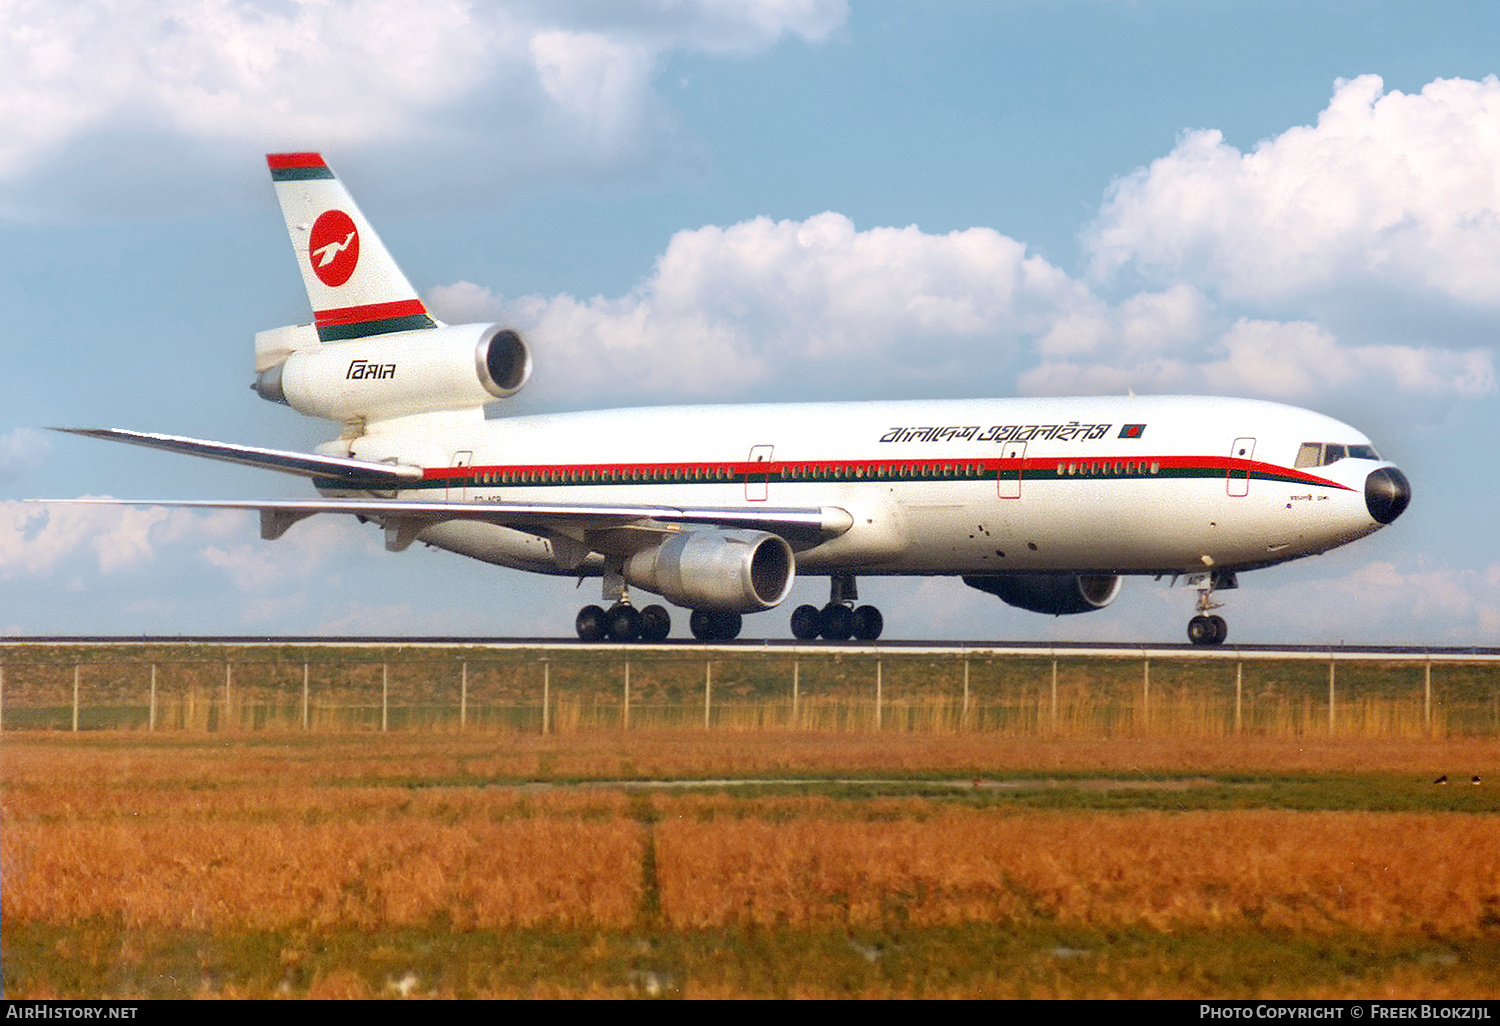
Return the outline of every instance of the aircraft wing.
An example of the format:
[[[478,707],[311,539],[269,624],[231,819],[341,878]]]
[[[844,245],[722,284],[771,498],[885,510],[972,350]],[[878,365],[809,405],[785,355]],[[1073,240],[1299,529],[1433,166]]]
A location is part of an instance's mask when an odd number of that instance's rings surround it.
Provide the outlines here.
[[[465,520],[491,523],[552,537],[568,537],[583,542],[599,532],[616,531],[659,533],[691,526],[715,526],[749,528],[779,535],[790,541],[812,544],[843,534],[854,523],[847,511],[836,507],[783,508],[690,507],[613,504],[558,504],[490,502],[446,502],[367,499],[265,500],[142,500],[91,498],[28,501],[72,504],[150,506],[175,508],[256,510],[261,514],[261,536],[268,540],[280,537],[293,523],[319,513],[342,513],[377,522],[387,529],[387,547],[402,550],[421,528],[444,521]]]
[[[423,473],[420,467],[369,462],[353,459],[271,449],[195,439],[165,434],[138,432],[121,429],[92,429],[52,428],[57,431],[89,437],[116,441],[314,478],[335,479],[361,489],[399,487],[402,482],[422,479]]]

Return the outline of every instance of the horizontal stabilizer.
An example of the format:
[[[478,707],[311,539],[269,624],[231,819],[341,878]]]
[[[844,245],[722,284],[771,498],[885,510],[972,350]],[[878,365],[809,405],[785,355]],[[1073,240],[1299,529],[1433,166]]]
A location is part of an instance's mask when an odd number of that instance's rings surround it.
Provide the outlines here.
[[[336,479],[347,485],[363,488],[379,487],[388,489],[404,482],[423,478],[420,467],[369,462],[346,458],[285,451],[188,438],[164,434],[136,432],[120,429],[86,429],[52,428],[57,431],[90,437],[116,441],[314,478]]]

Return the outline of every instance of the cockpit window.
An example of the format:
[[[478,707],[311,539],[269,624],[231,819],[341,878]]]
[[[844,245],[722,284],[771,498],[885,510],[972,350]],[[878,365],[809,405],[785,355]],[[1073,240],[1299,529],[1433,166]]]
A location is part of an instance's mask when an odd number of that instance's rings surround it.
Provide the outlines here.
[[[1374,447],[1366,444],[1347,445],[1335,443],[1304,442],[1300,446],[1294,464],[1295,468],[1305,468],[1325,466],[1346,458],[1351,458],[1375,460],[1380,459]]]

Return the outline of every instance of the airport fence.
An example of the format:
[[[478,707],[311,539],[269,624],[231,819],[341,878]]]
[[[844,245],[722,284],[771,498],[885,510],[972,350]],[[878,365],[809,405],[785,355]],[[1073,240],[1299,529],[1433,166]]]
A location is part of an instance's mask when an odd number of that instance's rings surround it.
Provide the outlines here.
[[[0,646],[0,730],[250,731],[513,731],[543,733],[625,728],[841,731],[988,731],[1030,736],[1139,736],[1326,735],[1378,737],[1447,735],[1500,737],[1500,658],[1454,661],[1416,655],[1352,657],[1346,653],[1269,656],[1220,652],[1084,653],[799,649],[675,646],[652,648],[545,648],[270,645],[125,646]]]

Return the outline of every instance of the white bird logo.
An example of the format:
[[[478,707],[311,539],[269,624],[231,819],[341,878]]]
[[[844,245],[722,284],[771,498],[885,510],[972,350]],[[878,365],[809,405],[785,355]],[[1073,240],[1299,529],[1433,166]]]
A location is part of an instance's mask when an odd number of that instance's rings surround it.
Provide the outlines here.
[[[349,246],[357,233],[356,231],[350,231],[341,242],[337,241],[331,242],[314,250],[312,254],[316,259],[316,266],[321,268],[327,266],[341,253]]]

